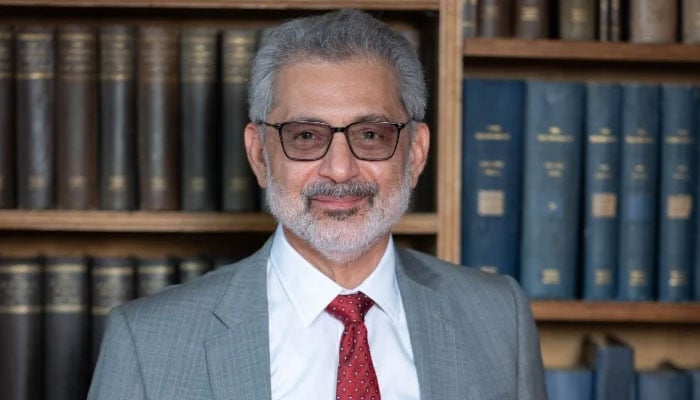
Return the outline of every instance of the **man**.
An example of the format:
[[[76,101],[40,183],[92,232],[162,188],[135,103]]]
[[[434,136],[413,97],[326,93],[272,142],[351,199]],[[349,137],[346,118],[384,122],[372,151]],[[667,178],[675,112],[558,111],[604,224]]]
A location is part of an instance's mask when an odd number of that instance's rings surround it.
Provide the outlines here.
[[[426,99],[421,66],[410,44],[379,21],[360,11],[346,10],[289,22],[267,33],[253,62],[250,94],[250,121],[244,132],[248,159],[260,185],[266,187],[268,205],[280,225],[271,239],[255,255],[196,280],[112,310],[90,394],[91,399],[445,399],[495,400],[514,399],[546,399],[537,334],[526,298],[512,279],[452,265],[421,253],[395,248],[389,231],[406,210],[410,195],[426,162],[430,131],[423,121]]]

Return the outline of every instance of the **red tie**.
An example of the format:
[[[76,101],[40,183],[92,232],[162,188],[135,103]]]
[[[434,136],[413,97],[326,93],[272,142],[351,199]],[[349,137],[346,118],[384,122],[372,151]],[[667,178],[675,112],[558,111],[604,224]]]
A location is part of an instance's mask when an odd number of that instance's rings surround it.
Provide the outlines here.
[[[363,319],[374,303],[369,297],[360,292],[349,295],[338,295],[326,308],[327,312],[342,322],[345,327],[341,337],[340,345],[336,395],[336,400],[380,400],[380,395],[378,383],[371,357],[368,341],[367,330]]]

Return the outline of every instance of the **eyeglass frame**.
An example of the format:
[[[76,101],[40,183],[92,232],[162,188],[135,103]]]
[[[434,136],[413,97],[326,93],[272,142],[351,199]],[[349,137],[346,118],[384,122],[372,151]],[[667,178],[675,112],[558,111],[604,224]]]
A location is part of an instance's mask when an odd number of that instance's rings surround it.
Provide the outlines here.
[[[326,156],[331,146],[335,134],[341,132],[343,133],[348,144],[348,147],[355,158],[364,161],[385,161],[391,159],[394,155],[398,146],[401,132],[404,128],[408,126],[412,119],[410,119],[404,123],[387,121],[364,121],[362,120],[353,122],[343,127],[334,127],[324,122],[319,121],[297,120],[287,121],[274,124],[259,120],[258,125],[275,128],[277,130],[283,152],[290,161],[309,162],[320,160]],[[359,157],[355,152],[348,136],[348,128],[359,123],[377,123],[390,125],[394,126],[397,130],[396,140],[393,148],[390,154],[385,158],[367,158]],[[282,128],[286,125],[293,123],[306,123],[328,127],[332,133],[324,151],[319,157],[310,159],[304,158],[298,158],[290,157],[285,147],[282,135]]]

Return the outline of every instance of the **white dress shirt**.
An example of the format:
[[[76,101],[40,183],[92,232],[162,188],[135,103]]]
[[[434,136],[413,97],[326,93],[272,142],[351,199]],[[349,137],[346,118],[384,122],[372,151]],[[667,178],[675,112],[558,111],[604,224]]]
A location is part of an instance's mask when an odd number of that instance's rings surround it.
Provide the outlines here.
[[[279,226],[274,237],[267,269],[267,290],[269,314],[271,383],[272,399],[335,399],[340,338],[344,328],[343,324],[325,311],[325,307],[339,294],[347,294],[361,291],[370,297],[375,303],[365,317],[371,354],[378,380],[382,399],[388,400],[409,399],[419,399],[419,387],[404,309],[395,273],[395,253],[393,240],[390,240],[384,255],[375,270],[356,288],[347,290],[337,284],[306,261],[287,241],[282,230]]]

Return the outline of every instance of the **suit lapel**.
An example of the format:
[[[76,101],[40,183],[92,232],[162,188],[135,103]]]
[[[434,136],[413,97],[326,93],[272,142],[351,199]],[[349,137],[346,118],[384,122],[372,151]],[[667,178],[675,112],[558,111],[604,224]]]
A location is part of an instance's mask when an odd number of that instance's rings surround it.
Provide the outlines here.
[[[220,324],[205,342],[206,358],[213,399],[271,399],[269,352],[269,329],[266,287],[266,269],[271,240],[267,241],[266,245],[238,267],[226,293],[214,311],[215,316]]]
[[[469,358],[470,355],[478,354],[482,347],[474,335],[470,335],[472,329],[463,308],[437,290],[443,278],[407,251],[398,249],[397,277],[405,310],[422,400],[456,398],[467,400],[484,400],[478,396],[478,388],[485,372],[479,367],[478,360]]]

